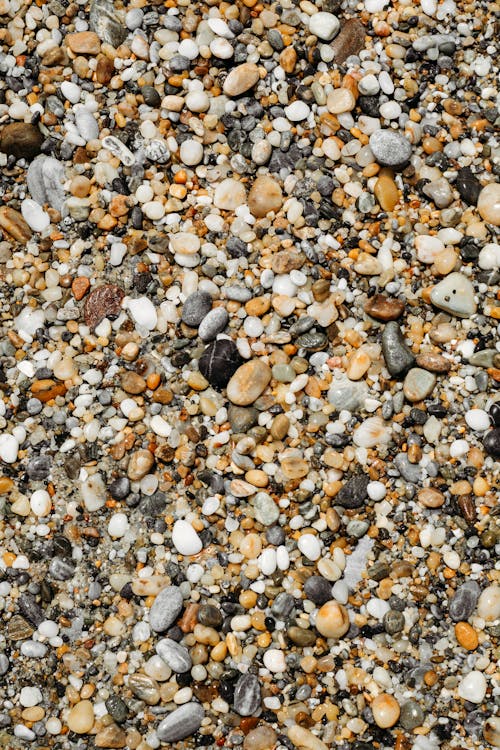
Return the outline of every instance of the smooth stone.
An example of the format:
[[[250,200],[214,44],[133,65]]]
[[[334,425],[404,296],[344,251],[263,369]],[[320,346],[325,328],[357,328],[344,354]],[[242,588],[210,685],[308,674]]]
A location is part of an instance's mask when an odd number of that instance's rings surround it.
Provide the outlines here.
[[[334,503],[343,507],[350,509],[359,508],[363,506],[368,498],[367,488],[370,481],[369,476],[364,474],[360,474],[349,479],[343,486],[334,498]]]
[[[159,685],[157,681],[145,674],[135,673],[130,676],[128,680],[128,686],[134,696],[143,701],[148,705],[156,705],[160,699]]]
[[[181,591],[177,586],[167,586],[159,592],[154,601],[149,613],[149,622],[151,629],[157,632],[164,632],[173,624],[181,612],[183,605],[183,599]]]
[[[303,588],[304,593],[307,598],[316,604],[321,605],[330,600],[332,595],[332,584],[326,579],[320,576],[313,575],[309,578],[306,581]]]
[[[424,186],[422,192],[433,201],[438,208],[446,208],[453,202],[453,194],[448,181],[443,177],[436,180],[434,180]]]
[[[172,532],[172,543],[179,554],[189,556],[198,554],[203,547],[202,542],[196,531],[190,523],[181,519],[175,522]]]
[[[418,368],[412,368],[406,375],[403,385],[403,391],[406,398],[412,402],[418,402],[430,395],[436,385],[437,379],[435,375],[429,371]]]
[[[500,618],[500,586],[493,584],[483,590],[478,600],[477,607],[477,614],[487,622],[492,622]]]
[[[276,732],[269,725],[261,725],[248,732],[243,742],[243,750],[272,750],[276,744],[277,736]]]
[[[425,717],[424,711],[416,701],[410,699],[401,705],[400,722],[404,729],[411,731],[415,728],[423,725]]]
[[[200,727],[205,715],[204,709],[199,703],[189,702],[176,709],[160,722],[156,731],[159,740],[163,743],[172,743],[183,739],[195,733]]]
[[[190,327],[197,328],[205,317],[210,311],[212,307],[212,297],[208,292],[202,291],[196,291],[189,295],[186,299],[183,306],[181,318],[184,323]]]
[[[385,322],[397,320],[403,314],[405,307],[404,303],[397,299],[385,297],[383,294],[375,294],[374,296],[369,298],[365,304],[364,311],[369,315],[377,320]]]
[[[281,188],[277,181],[268,175],[257,177],[250,190],[248,197],[248,204],[251,214],[257,218],[264,218],[269,211],[277,212],[281,207],[283,203],[283,196]]]
[[[198,365],[200,372],[213,387],[220,390],[226,387],[232,376],[242,364],[242,359],[234,342],[229,339],[218,339],[207,346],[199,360]]]
[[[411,368],[415,360],[414,356],[405,341],[404,336],[398,323],[394,321],[389,321],[382,332],[382,349],[387,369],[392,376],[396,377],[402,375]]]
[[[394,462],[395,466],[405,481],[416,484],[421,482],[422,478],[422,470],[419,464],[413,464],[410,462],[406,453],[400,453],[395,457]]]
[[[223,84],[223,92],[228,96],[233,97],[241,95],[253,87],[258,82],[260,77],[259,68],[254,63],[244,63],[232,69]]]
[[[33,199],[42,206],[46,203],[52,208],[60,212],[62,211],[65,198],[65,193],[62,184],[65,180],[65,170],[63,164],[56,159],[45,155],[40,155],[31,162],[26,175],[26,179],[29,191]]]
[[[349,18],[343,25],[339,33],[331,44],[331,48],[333,52],[333,58],[336,64],[341,64],[349,57],[357,54],[365,47],[365,28],[361,22],[355,18]]]
[[[500,717],[495,716],[491,716],[485,720],[482,731],[484,740],[489,743],[494,747],[500,747]]]
[[[19,122],[15,122],[4,126],[0,133],[0,151],[7,154],[14,156],[18,159],[23,158],[30,161],[40,154],[41,148],[44,138],[38,127],[29,123]]]
[[[480,192],[477,204],[478,211],[482,219],[488,223],[496,226],[500,226],[500,183],[489,183]]]
[[[231,378],[227,385],[227,398],[234,404],[241,406],[248,406],[255,402],[258,397],[263,393],[270,381],[272,376],[270,367],[260,359],[254,359],[240,366]]]
[[[214,205],[220,209],[233,211],[246,202],[246,190],[244,185],[241,181],[231,178],[226,178],[216,185],[214,196]]]
[[[225,329],[229,321],[229,316],[225,308],[221,307],[218,307],[213,309],[204,317],[199,326],[198,330],[198,334],[203,341],[211,341],[220,333]]]
[[[416,361],[417,366],[426,370],[437,373],[447,373],[451,368],[451,362],[442,355],[433,353],[425,354],[426,353],[417,355],[415,362]]]
[[[493,362],[495,357],[497,353],[496,349],[483,349],[485,350],[480,350],[474,353],[468,357],[469,364],[476,366],[485,368],[489,368],[493,366]]]
[[[184,673],[191,669],[192,665],[192,659],[186,647],[169,638],[166,638],[159,641],[156,645],[156,652],[170,668],[173,672],[179,674]]]
[[[493,429],[487,433],[483,440],[483,445],[485,449],[487,454],[496,458],[500,458],[500,428],[498,427]]]
[[[377,162],[381,165],[396,168],[401,168],[410,160],[412,152],[412,146],[406,137],[401,133],[393,130],[385,129],[380,129],[372,133],[369,139],[370,148]]]
[[[113,694],[106,699],[105,703],[107,710],[110,715],[116,722],[120,723],[124,722],[127,718],[129,713],[128,708],[125,702],[120,696]]]
[[[371,704],[371,708],[375,722],[378,726],[385,729],[394,726],[398,720],[400,715],[400,708],[398,703],[393,696],[385,693],[382,693],[374,698]]]
[[[234,710],[241,716],[251,716],[257,712],[261,706],[261,689],[259,680],[257,676],[251,673],[246,673],[239,678],[235,686],[233,702]]]
[[[4,205],[0,207],[0,227],[11,237],[21,243],[25,243],[32,238],[32,230],[22,216],[22,214],[9,206]]]
[[[271,496],[264,492],[258,492],[253,499],[253,506],[256,520],[264,526],[270,526],[278,520],[280,513],[279,507],[274,501]]]
[[[463,167],[458,170],[455,182],[455,186],[462,200],[469,205],[476,206],[481,192],[481,185],[479,181],[472,171],[470,167]]]
[[[71,709],[68,716],[67,723],[70,730],[71,731],[77,734],[87,734],[92,729],[94,722],[94,709],[92,703],[88,700],[82,700],[74,705]]]
[[[484,699],[487,689],[487,682],[483,673],[476,670],[472,670],[461,680],[457,691],[460,698],[475,704],[480,704]]]
[[[368,388],[363,381],[352,382],[344,376],[343,377],[334,379],[331,384],[328,394],[328,402],[337,409],[345,409],[353,413],[362,407],[368,394]]]
[[[326,41],[331,41],[338,32],[340,27],[340,22],[336,16],[328,12],[321,11],[312,15],[309,22],[309,31],[320,39]]]
[[[116,10],[113,0],[93,0],[90,4],[90,10],[89,21],[90,29],[95,32],[101,41],[109,44],[115,48],[118,48],[124,40],[127,34],[127,29],[124,24],[121,13],[119,14]]]
[[[477,308],[474,298],[474,289],[472,284],[468,278],[462,274],[457,272],[453,272],[435,286],[433,287],[430,297],[432,304],[439,308],[459,317],[469,317],[475,313]]]
[[[323,605],[319,610],[316,617],[315,627],[320,634],[328,638],[333,638],[337,639],[342,637],[348,630],[350,626],[349,616],[345,606],[334,600],[330,600]]]
[[[477,605],[481,592],[479,585],[476,581],[465,581],[456,591],[449,604],[449,616],[453,622],[466,621],[473,613]]]

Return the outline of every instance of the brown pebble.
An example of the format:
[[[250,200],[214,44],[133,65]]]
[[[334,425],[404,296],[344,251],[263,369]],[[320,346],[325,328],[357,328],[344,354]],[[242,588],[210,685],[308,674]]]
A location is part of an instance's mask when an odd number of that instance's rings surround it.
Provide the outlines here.
[[[31,239],[32,232],[29,226],[23,218],[21,213],[7,206],[2,206],[0,209],[0,227],[11,237],[16,240],[24,243]]]
[[[420,489],[418,493],[418,499],[421,504],[425,507],[430,508],[436,508],[441,507],[444,503],[444,497],[442,493],[435,488],[429,487]]]
[[[365,45],[365,29],[361,22],[355,18],[350,18],[344,23],[340,32],[330,45],[333,51],[333,58],[335,63],[341,64],[349,57],[353,55],[357,55],[359,51],[363,49]]]
[[[126,733],[119,727],[115,723],[107,726],[96,734],[94,740],[95,746],[99,748],[123,748],[127,743]]]
[[[288,432],[290,424],[289,418],[284,414],[278,414],[274,419],[271,428],[270,432],[272,437],[277,440],[283,440],[286,436]]]
[[[79,301],[84,297],[90,287],[90,280],[86,277],[77,277],[71,282],[71,287],[74,298]]]
[[[152,467],[154,462],[154,458],[151,452],[144,449],[140,449],[131,455],[127,470],[128,478],[133,481],[137,481],[143,478],[149,471]]]
[[[0,137],[0,151],[14,156],[18,159],[23,158],[30,161],[37,156],[41,152],[41,148],[44,138],[38,127],[29,123],[19,122],[15,122],[7,125],[1,130]]]
[[[248,205],[251,212],[256,218],[263,218],[271,211],[276,212],[280,209],[283,203],[283,197],[281,188],[277,181],[268,175],[257,177],[250,190],[248,197]]]
[[[101,43],[97,34],[91,31],[83,31],[70,34],[66,36],[67,43],[72,52],[77,54],[92,55],[97,55],[99,52],[101,47]]]
[[[479,642],[477,633],[469,623],[465,622],[459,622],[455,624],[455,635],[458,642],[461,646],[468,650],[475,650],[477,647]]]
[[[377,200],[381,207],[385,211],[392,211],[395,207],[399,200],[399,192],[392,175],[388,173],[385,169],[378,178],[374,188],[374,193]]]
[[[416,359],[417,366],[432,372],[445,373],[451,369],[451,363],[443,356],[439,354],[430,353],[428,354],[419,354]]]
[[[365,304],[364,310],[367,314],[376,319],[384,322],[396,320],[403,314],[405,307],[404,303],[397,299],[385,297],[383,294],[375,294],[374,296],[369,298]]]
[[[146,390],[146,382],[143,377],[132,371],[128,371],[123,374],[121,381],[121,386],[125,392],[129,394],[136,395],[142,393]]]
[[[99,287],[92,290],[87,298],[84,307],[84,316],[86,324],[93,330],[105,318],[114,318],[118,316],[121,310],[121,303],[125,295],[122,289],[116,285],[112,284],[108,284]]]

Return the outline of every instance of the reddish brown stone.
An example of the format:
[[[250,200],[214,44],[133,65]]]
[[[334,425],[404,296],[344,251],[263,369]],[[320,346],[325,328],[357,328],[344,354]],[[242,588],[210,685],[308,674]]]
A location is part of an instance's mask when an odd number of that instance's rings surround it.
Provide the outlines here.
[[[29,123],[19,122],[15,122],[5,126],[1,131],[0,136],[0,151],[14,156],[18,159],[23,158],[30,161],[40,153],[44,138],[38,127]]]
[[[388,298],[381,294],[377,294],[368,299],[365,305],[364,309],[367,314],[376,319],[385,322],[398,319],[403,313],[405,307],[403,302],[399,300],[391,298]]]
[[[91,291],[85,302],[84,309],[84,317],[86,323],[93,331],[104,318],[115,318],[119,315],[121,308],[121,304],[125,294],[121,288],[113,284],[107,284],[99,287]]]
[[[343,63],[349,56],[358,54],[365,47],[365,29],[359,20],[352,18],[345,22],[340,32],[331,45],[334,55],[334,61],[338,64]]]

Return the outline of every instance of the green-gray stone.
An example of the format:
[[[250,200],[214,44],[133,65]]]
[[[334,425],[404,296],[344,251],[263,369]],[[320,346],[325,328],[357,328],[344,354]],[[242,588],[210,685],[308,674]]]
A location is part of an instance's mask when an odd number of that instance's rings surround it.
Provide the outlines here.
[[[266,526],[270,526],[278,520],[280,514],[280,510],[272,498],[265,492],[258,492],[253,499],[253,504],[256,520]]]

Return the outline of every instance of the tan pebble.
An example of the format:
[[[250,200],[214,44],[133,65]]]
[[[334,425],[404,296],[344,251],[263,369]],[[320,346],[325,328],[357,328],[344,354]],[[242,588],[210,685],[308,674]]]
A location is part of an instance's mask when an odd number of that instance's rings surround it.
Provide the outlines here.
[[[306,748],[306,750],[328,750],[328,746],[324,743],[309,730],[296,724],[295,724],[288,728],[288,736],[293,744],[301,748]]]
[[[243,742],[243,750],[272,750],[272,749],[276,743],[277,735],[273,728],[264,724],[250,731],[246,736]]]
[[[361,349],[359,349],[350,356],[346,370],[347,377],[351,380],[356,381],[362,378],[369,368],[371,363],[370,358],[366,352]]]
[[[127,734],[119,727],[113,723],[98,732],[95,736],[94,742],[97,748],[123,748],[127,743]]]
[[[92,729],[94,722],[94,711],[92,703],[87,700],[83,700],[78,703],[70,710],[67,721],[68,726],[71,731],[77,734],[86,734]]]
[[[405,306],[404,303],[397,299],[385,297],[383,294],[377,294],[368,299],[364,307],[364,311],[369,315],[377,320],[380,320],[385,322],[398,319],[403,314]]]
[[[224,82],[223,88],[224,94],[231,97],[238,96],[253,87],[258,81],[260,77],[259,68],[254,63],[244,63],[232,69]]]
[[[70,34],[66,36],[67,43],[72,52],[79,54],[97,55],[99,52],[101,47],[101,43],[97,34],[91,31],[83,31]]]
[[[146,390],[146,382],[143,377],[132,371],[128,371],[123,374],[121,381],[121,385],[124,391],[129,394],[136,395],[141,393]]]
[[[133,481],[136,481],[143,478],[149,471],[152,467],[154,462],[154,458],[150,451],[142,449],[132,454],[128,465],[127,472],[128,477]]]
[[[377,200],[381,207],[385,211],[392,211],[395,207],[399,200],[399,192],[392,175],[385,171],[383,171],[378,178],[374,188],[374,193]]]
[[[283,197],[281,188],[277,181],[270,176],[264,175],[257,178],[254,182],[248,196],[248,205],[252,215],[258,218],[263,218],[271,211],[276,212],[280,209],[283,203]]]
[[[377,725],[382,728],[388,728],[394,726],[398,720],[400,715],[400,707],[396,699],[392,696],[383,692],[373,700],[371,707],[374,719]]]
[[[268,296],[261,296],[253,298],[246,303],[245,304],[245,310],[249,316],[255,316],[260,317],[270,310],[271,304],[271,298]]]
[[[355,97],[349,89],[345,88],[339,88],[330,93],[327,98],[327,108],[330,113],[335,114],[339,114],[351,111],[355,107],[356,101]]]
[[[267,486],[269,482],[269,477],[263,470],[253,469],[246,472],[245,476],[245,480],[256,487],[263,488]]]
[[[430,508],[436,508],[441,507],[444,503],[444,497],[442,493],[438,490],[430,487],[419,490],[418,495],[418,499],[421,504],[425,507]]]
[[[451,248],[446,248],[438,254],[434,261],[432,270],[441,275],[446,275],[452,272],[457,262],[458,257],[456,252]]]
[[[459,622],[455,624],[455,635],[457,640],[460,645],[468,650],[475,650],[477,647],[479,642],[477,633],[471,625],[466,622]]]
[[[21,715],[24,721],[28,721],[33,722],[39,721],[43,719],[45,715],[45,710],[40,706],[33,706],[24,709]]]
[[[23,218],[21,213],[8,206],[2,206],[0,209],[0,227],[11,237],[16,240],[24,243],[31,239],[32,231],[29,226]]]
[[[253,403],[262,393],[270,382],[272,374],[268,365],[264,362],[258,359],[254,359],[244,364],[238,368],[228,383],[226,391],[228,399],[233,403],[240,406],[247,406]]]
[[[283,69],[286,73],[291,74],[294,70],[297,59],[297,54],[293,46],[289,46],[284,49],[280,54],[280,64]]]
[[[495,226],[500,226],[500,183],[490,183],[484,187],[479,195],[477,206],[479,214],[484,221]]]
[[[492,716],[487,718],[484,724],[483,729],[483,736],[486,742],[490,743],[494,747],[500,747],[500,717]]]
[[[301,451],[294,449],[287,449],[280,457],[281,469],[286,478],[291,479],[298,479],[307,475],[310,469],[309,464],[303,457]]]
[[[500,618],[500,586],[493,584],[483,590],[479,598],[477,609],[477,613],[481,617],[488,623]]]
[[[348,630],[350,626],[349,618],[347,610],[343,605],[333,600],[331,600],[323,605],[318,611],[316,619],[316,628],[321,634],[328,638],[341,638]]]
[[[253,559],[257,558],[260,554],[262,550],[262,543],[260,535],[255,533],[251,533],[244,536],[240,544],[239,549],[240,553],[248,559]]]
[[[274,419],[272,423],[271,430],[271,436],[276,440],[283,440],[288,433],[289,428],[290,424],[289,418],[284,414],[278,414]]]

